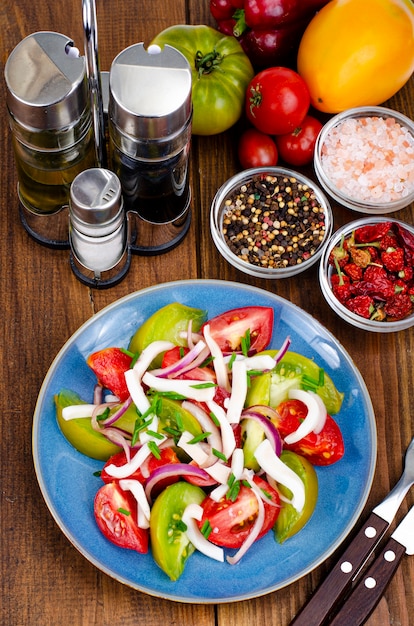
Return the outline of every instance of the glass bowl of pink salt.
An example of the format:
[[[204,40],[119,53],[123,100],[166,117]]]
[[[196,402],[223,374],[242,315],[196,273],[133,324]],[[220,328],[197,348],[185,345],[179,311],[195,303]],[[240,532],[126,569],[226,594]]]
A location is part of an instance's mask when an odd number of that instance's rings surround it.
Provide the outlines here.
[[[414,201],[414,124],[412,120],[396,111],[383,107],[357,107],[340,113],[327,122],[320,133],[315,146],[314,164],[315,172],[321,185],[331,198],[343,206],[358,212],[368,214],[384,214],[403,209]]]

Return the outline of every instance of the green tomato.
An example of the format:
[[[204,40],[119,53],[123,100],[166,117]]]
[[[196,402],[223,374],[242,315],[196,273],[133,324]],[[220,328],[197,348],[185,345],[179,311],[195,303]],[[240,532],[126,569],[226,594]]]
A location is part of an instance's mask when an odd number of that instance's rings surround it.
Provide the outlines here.
[[[299,354],[288,351],[273,370],[253,379],[247,397],[246,406],[252,406],[258,404],[266,404],[276,408],[280,403],[288,399],[289,389],[310,389],[318,394],[322,399],[326,407],[328,414],[332,415],[338,413],[342,404],[344,394],[338,391],[330,376],[311,359]],[[278,351],[270,350],[262,353],[274,356]]]
[[[192,503],[201,504],[205,497],[204,491],[199,487],[183,482],[177,482],[164,489],[155,501],[151,511],[150,524],[150,533],[153,558],[160,568],[174,581],[180,577],[188,559],[194,551],[194,546],[190,543],[183,527],[182,516],[187,506]]]
[[[160,421],[159,428],[159,432],[177,441],[183,431],[187,431],[195,436],[201,434],[202,429],[197,419],[188,411],[182,407],[180,402],[160,395],[155,409]],[[130,432],[133,432],[133,426],[137,417],[136,406],[133,404],[128,407],[123,416],[116,422],[118,426],[125,429]],[[177,447],[175,451],[177,455],[182,462],[189,462],[190,458],[182,449]]]
[[[160,432],[164,432],[167,436],[172,436],[176,441],[179,437],[178,432],[187,431],[196,436],[202,433],[202,429],[197,419],[188,411],[182,407],[179,401],[172,400],[162,396],[158,412],[160,423]],[[177,455],[182,462],[188,462],[191,460],[185,452],[181,448],[177,447],[175,451]]]
[[[274,529],[276,539],[280,544],[301,530],[310,518],[315,508],[318,495],[318,481],[316,472],[311,463],[301,456],[291,451],[282,451],[281,460],[300,477],[305,487],[305,504],[300,514],[291,504],[286,502],[282,502],[281,510],[277,519]],[[292,498],[292,493],[284,485],[278,484],[278,489],[282,495],[288,498]]]
[[[110,441],[100,433],[94,430],[91,425],[91,417],[79,418],[67,421],[62,418],[62,409],[66,406],[81,404],[85,404],[76,393],[68,390],[63,390],[55,396],[56,414],[58,424],[63,434],[69,442],[80,452],[91,458],[104,461],[114,454],[120,451],[120,447]]]
[[[192,71],[192,91],[193,111],[192,132],[196,135],[214,135],[225,131],[235,124],[242,115],[247,87],[254,74],[253,68],[249,59],[234,36],[227,36],[212,28],[204,25],[176,25],[166,29],[156,36],[152,43],[162,47],[166,44],[170,45],[178,50],[185,56],[189,63]]]
[[[158,310],[151,316],[140,326],[131,339],[129,346],[129,350],[134,353],[140,354],[144,348],[154,341],[159,340],[171,341],[176,345],[186,346],[186,338],[181,337],[179,333],[187,331],[189,321],[192,320],[192,328],[194,332],[198,332],[207,317],[206,311],[175,302],[167,305]],[[162,355],[153,362],[153,367],[158,367],[161,365]]]

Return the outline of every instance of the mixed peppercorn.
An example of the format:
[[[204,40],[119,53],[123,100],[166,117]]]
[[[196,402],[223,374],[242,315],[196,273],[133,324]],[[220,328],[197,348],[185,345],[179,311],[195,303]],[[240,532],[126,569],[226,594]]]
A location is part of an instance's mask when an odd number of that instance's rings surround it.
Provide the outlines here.
[[[313,256],[325,237],[325,212],[313,190],[293,177],[266,175],[257,175],[249,182],[241,186],[234,195],[226,200],[222,229],[225,240],[230,250],[242,260],[251,264],[265,268],[278,269],[301,264]]]
[[[329,256],[329,263],[333,269],[330,279],[333,292],[337,299],[351,311],[367,319],[390,322],[403,319],[413,312],[414,302],[414,282],[413,277],[414,255],[414,236],[398,222],[386,221],[356,228],[349,237],[343,237],[340,244],[333,248]]]

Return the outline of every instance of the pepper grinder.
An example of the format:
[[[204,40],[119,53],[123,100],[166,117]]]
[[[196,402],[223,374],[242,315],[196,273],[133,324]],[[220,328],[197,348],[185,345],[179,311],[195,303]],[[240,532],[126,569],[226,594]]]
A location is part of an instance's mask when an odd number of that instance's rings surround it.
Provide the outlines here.
[[[73,272],[80,281],[89,286],[97,288],[106,288],[118,283],[124,278],[129,269],[131,257],[129,249],[128,222],[123,206],[120,181],[114,173],[104,168],[92,168],[79,173],[72,183],[70,190],[69,221],[70,225],[70,262]]]
[[[126,211],[135,217],[135,227],[131,246],[132,252],[148,255],[162,253],[179,244],[188,231],[191,219],[190,210],[189,159],[191,132],[192,108],[191,92],[192,86],[191,70],[188,61],[177,49],[167,45],[163,49],[154,45],[145,49],[142,42],[123,50],[112,62],[109,77],[109,95],[108,116],[110,156],[110,167],[118,176],[121,182]]]
[[[18,177],[18,195],[21,221],[31,236],[40,243],[57,248],[68,248],[68,209],[70,185],[79,172],[96,165],[96,154],[88,85],[85,67],[85,62],[69,38],[62,34],[46,31],[32,34],[21,41],[11,53],[5,65],[5,78],[7,86],[7,103]]]

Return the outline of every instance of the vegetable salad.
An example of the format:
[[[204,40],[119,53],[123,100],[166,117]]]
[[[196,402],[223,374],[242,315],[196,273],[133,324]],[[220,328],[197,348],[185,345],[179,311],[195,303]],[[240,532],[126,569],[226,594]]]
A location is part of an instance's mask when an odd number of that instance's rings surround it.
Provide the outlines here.
[[[143,553],[150,549],[155,561],[171,580],[177,580],[184,570],[186,562],[196,550],[215,560],[235,565],[260,537],[269,532],[275,533],[275,547],[300,531],[312,515],[318,497],[318,483],[314,465],[328,466],[342,459],[344,447],[340,429],[331,416],[340,410],[343,397],[327,374],[313,361],[291,351],[289,337],[284,338],[278,350],[265,351],[272,338],[273,308],[252,306],[227,311],[210,320],[203,310],[172,303],[157,312],[136,331],[127,350],[109,347],[90,355],[86,361],[98,378],[92,403],[87,403],[72,392],[63,389],[56,397],[57,419],[63,433],[72,444],[85,454],[105,461],[100,475],[102,482],[94,500],[94,512],[97,525],[106,538],[121,547]]]

